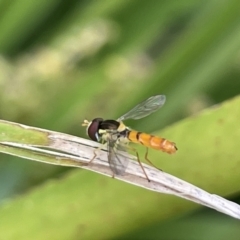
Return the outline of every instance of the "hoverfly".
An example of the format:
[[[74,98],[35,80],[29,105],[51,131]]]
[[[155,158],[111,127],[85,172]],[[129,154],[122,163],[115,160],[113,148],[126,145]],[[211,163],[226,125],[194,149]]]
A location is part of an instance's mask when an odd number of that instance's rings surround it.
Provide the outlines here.
[[[123,124],[125,123],[121,122],[128,119],[133,119],[135,120],[140,119],[149,115],[156,111],[165,104],[166,97],[163,95],[157,95],[149,98],[137,105],[125,114],[116,120],[105,120],[101,118],[95,118],[90,122],[85,119],[81,126],[86,126],[87,134],[91,140],[107,144],[108,156],[108,161],[114,177],[114,174],[119,175],[123,175],[126,169],[128,160],[127,162],[126,158],[123,162],[118,156],[120,154],[119,151],[125,151],[129,148],[128,143],[131,142],[141,144],[147,147],[147,151],[145,157],[145,159],[153,165],[147,157],[149,147],[158,150],[171,154],[176,152],[177,148],[175,143],[169,141],[163,138],[149,134],[133,130]],[[134,148],[135,154],[136,152],[137,159],[147,179],[150,181],[142,165],[137,152]],[[97,154],[94,151],[94,157],[90,162],[94,160]]]

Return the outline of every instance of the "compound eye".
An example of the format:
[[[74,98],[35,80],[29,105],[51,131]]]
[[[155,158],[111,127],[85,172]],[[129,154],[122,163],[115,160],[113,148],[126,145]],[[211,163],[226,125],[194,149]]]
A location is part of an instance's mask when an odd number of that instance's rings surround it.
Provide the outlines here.
[[[90,123],[88,128],[87,129],[87,133],[91,140],[96,141],[98,142],[99,140],[99,136],[98,132],[100,123],[104,120],[101,118],[96,118],[94,119],[93,119],[91,123]]]

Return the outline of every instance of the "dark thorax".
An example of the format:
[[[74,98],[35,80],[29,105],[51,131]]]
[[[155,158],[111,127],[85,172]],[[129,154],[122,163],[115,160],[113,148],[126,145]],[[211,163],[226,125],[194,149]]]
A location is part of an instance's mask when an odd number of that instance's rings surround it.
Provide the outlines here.
[[[112,136],[110,136],[112,140],[118,140],[121,142],[125,142],[124,139],[126,140],[129,133],[130,129],[123,124],[123,122],[121,122],[114,120],[104,120],[100,125],[99,134],[103,133],[102,134],[103,139],[109,137],[109,135],[103,135],[107,133],[111,135]]]
[[[118,121],[114,120],[104,120],[99,124],[99,128],[98,133],[104,141],[111,140],[112,140],[116,141],[120,136],[120,131],[119,133],[118,128],[120,124]]]

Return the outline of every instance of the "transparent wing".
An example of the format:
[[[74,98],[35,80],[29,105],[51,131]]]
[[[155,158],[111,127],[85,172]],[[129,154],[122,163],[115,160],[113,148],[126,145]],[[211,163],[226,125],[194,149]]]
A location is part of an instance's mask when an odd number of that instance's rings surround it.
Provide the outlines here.
[[[119,153],[118,151],[126,151],[125,147],[119,143],[115,140],[110,137],[110,138],[107,143],[108,149],[108,159],[110,167],[114,174],[119,175],[123,175],[127,167],[128,163],[128,159]]]
[[[155,95],[157,96],[153,96],[144,101],[140,103],[128,112],[119,118],[118,121],[122,121],[128,119],[139,119],[147,116],[156,111],[161,107],[164,105],[166,99],[165,95]]]

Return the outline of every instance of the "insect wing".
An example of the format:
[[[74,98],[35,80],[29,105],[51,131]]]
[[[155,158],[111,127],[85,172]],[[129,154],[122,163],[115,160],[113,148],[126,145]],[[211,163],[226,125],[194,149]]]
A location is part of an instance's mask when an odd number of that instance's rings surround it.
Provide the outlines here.
[[[118,152],[119,150],[124,151],[126,151],[125,150],[124,146],[119,143],[117,143],[117,140],[113,139],[110,138],[107,143],[108,149],[108,159],[111,170],[117,175],[123,175],[127,167],[128,163],[128,159],[122,155]]]
[[[166,99],[165,95],[155,95],[157,96],[153,96],[144,101],[140,103],[128,112],[119,118],[118,121],[122,121],[128,119],[139,119],[147,116],[156,111],[161,107],[164,105]]]

